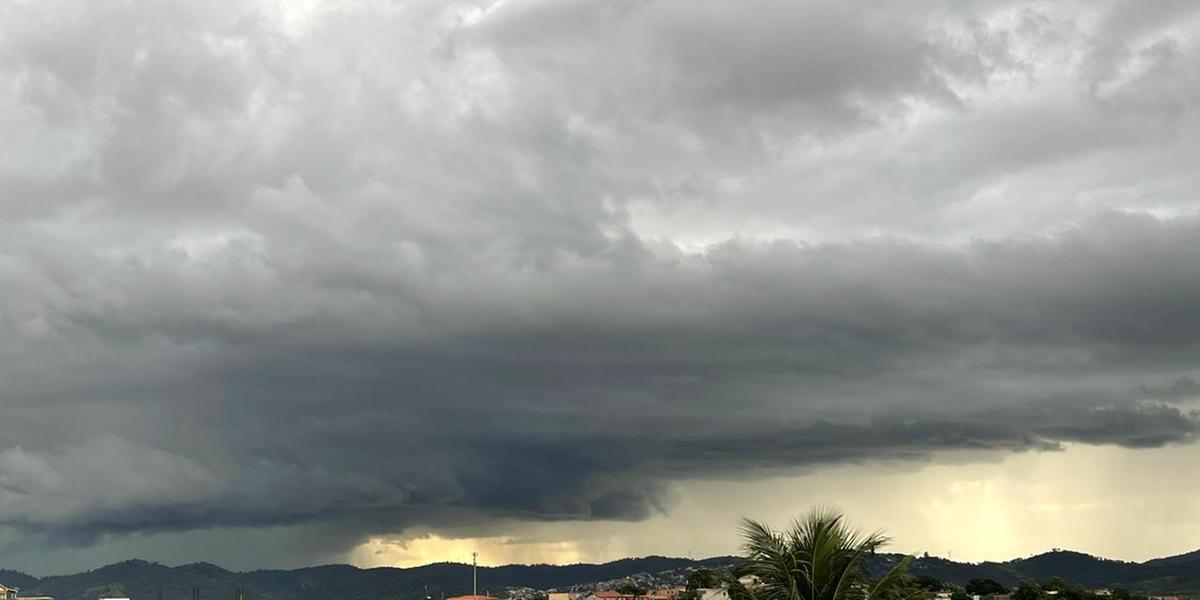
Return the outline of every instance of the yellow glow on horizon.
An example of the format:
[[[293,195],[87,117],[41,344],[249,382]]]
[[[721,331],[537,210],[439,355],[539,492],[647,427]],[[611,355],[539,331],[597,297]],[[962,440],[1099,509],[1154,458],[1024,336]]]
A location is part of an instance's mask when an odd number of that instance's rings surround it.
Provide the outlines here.
[[[853,524],[866,530],[883,529],[893,540],[889,551],[947,556],[959,561],[1008,560],[1060,547],[1123,560],[1142,560],[1195,550],[1200,529],[1200,478],[1195,476],[1200,459],[1200,445],[1137,450],[1114,447],[1072,445],[1059,452],[1028,452],[1005,455],[952,454],[930,463],[878,463],[829,467],[800,476],[726,481],[694,481],[677,484],[680,501],[668,514],[639,522],[514,523],[513,536],[451,539],[407,534],[369,539],[347,557],[353,564],[411,566],[441,561],[470,562],[470,552],[480,551],[481,564],[603,562],[630,556],[660,555],[705,557],[738,553],[737,520],[746,515],[780,527],[814,505],[832,505],[842,510]]]
[[[522,541],[510,536],[454,539],[432,535],[408,540],[398,538],[378,537],[371,538],[354,549],[350,555],[350,563],[365,567],[384,566],[409,567],[444,561],[470,563],[472,552],[479,552],[479,565],[495,565],[525,563],[569,564],[585,560],[585,552],[573,541],[539,542]]]

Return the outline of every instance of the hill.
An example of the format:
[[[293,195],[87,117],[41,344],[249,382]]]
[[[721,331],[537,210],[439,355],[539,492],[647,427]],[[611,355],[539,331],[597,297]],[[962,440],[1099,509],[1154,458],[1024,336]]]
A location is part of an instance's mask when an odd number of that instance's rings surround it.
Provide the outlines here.
[[[202,599],[231,599],[236,588],[245,588],[247,600],[417,600],[470,593],[471,565],[445,562],[410,568],[384,568],[362,569],[347,565],[328,565],[289,570],[230,571],[206,562],[171,567],[141,560],[130,560],[78,574],[37,578],[16,571],[0,570],[0,583],[20,587],[25,595],[50,595],[60,600],[93,600],[102,596],[127,596],[136,600],[153,600],[161,588],[167,600],[190,597],[192,588],[200,587]],[[1055,576],[1090,587],[1126,587],[1145,593],[1179,593],[1200,595],[1200,551],[1139,563],[1109,560],[1076,552],[1056,551],[1004,562],[962,563],[938,557],[922,557],[913,561],[909,572],[930,575],[944,582],[962,585],[972,578],[991,578],[1011,587],[1024,578],[1046,581]],[[730,568],[740,561],[734,557],[719,557],[701,560],[654,556],[624,559],[603,564],[543,565],[512,565],[479,568],[479,590],[495,592],[511,588],[556,589],[604,587],[619,579],[634,578],[650,585],[679,585],[694,568]],[[868,568],[878,574],[903,557],[898,554],[878,554]]]
[[[328,565],[289,570],[261,570],[246,572],[232,572],[206,562],[170,567],[142,560],[130,560],[78,574],[38,578],[14,571],[0,571],[0,582],[20,587],[23,595],[50,595],[59,600],[92,600],[105,595],[145,600],[156,598],[160,587],[166,599],[189,598],[194,587],[200,587],[202,598],[230,598],[237,587],[245,588],[247,600],[325,600],[331,598],[347,600],[419,600],[428,595],[432,598],[470,593],[471,565],[456,563],[438,563],[412,568],[385,568],[362,569],[347,565]],[[703,566],[718,568],[730,565],[738,559],[723,557],[700,560],[651,556],[625,559],[602,564],[542,565],[512,565],[478,568],[480,592],[526,587],[542,590],[581,586],[640,575],[680,572],[680,582],[688,570]]]
[[[961,585],[971,578],[989,578],[1014,587],[1022,578],[1045,582],[1056,576],[1087,587],[1124,587],[1147,593],[1180,593],[1200,595],[1200,551],[1141,563],[1111,560],[1073,551],[1058,550],[1024,558],[1003,562],[959,563],[936,557],[924,557],[914,560],[909,572],[916,574],[927,574],[944,581]],[[897,559],[901,555],[889,555]]]

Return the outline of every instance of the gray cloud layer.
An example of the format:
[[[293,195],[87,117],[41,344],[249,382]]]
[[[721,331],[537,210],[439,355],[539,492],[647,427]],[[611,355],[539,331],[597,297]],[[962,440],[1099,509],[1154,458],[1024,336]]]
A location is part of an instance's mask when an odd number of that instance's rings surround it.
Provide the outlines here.
[[[1200,187],[1187,156],[1197,150],[1200,49],[1188,3],[1063,6],[918,2],[897,13],[867,3],[553,2],[503,2],[333,3],[134,2],[94,6],[49,2],[0,7],[0,122],[9,144],[0,159],[0,400],[5,408],[0,465],[0,521],[44,541],[219,526],[304,525],[320,532],[318,557],[415,522],[444,523],[485,519],[638,519],[671,508],[673,480],[741,476],[854,461],[927,459],[946,449],[1052,450],[1067,442],[1146,448],[1197,440],[1195,361],[1200,345]]]

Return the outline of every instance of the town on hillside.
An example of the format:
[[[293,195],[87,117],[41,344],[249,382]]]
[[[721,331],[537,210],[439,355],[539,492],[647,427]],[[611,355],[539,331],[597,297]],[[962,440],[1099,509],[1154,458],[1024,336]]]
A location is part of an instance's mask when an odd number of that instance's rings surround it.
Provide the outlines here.
[[[423,600],[753,600],[768,596],[763,589],[765,585],[757,576],[744,573],[740,567],[723,567],[716,570],[701,566],[678,568],[656,573],[638,573],[617,579],[578,584],[564,589],[541,589],[521,586],[479,590],[475,567],[469,584],[476,590],[473,594],[454,596],[426,591]],[[1041,584],[1027,579],[1012,588],[988,578],[971,578],[964,586],[943,582],[927,574],[905,574],[902,583],[905,593],[887,600],[1193,600],[1197,598],[1181,595],[1140,595],[1123,588],[1090,588],[1071,584],[1056,576]],[[104,587],[105,592],[91,597],[70,598],[69,600],[170,600],[160,588],[155,598],[116,596],[111,592],[121,592],[120,585]],[[0,600],[56,600],[50,595],[22,595],[18,588],[0,583]],[[256,593],[240,587],[234,591],[234,600],[291,600],[278,594]],[[194,587],[191,600],[200,600],[200,587]],[[396,597],[406,596],[403,590],[396,590]],[[866,596],[857,600],[872,600]],[[209,590],[219,597],[217,590]]]
[[[682,569],[685,580],[678,585],[661,586],[665,583],[678,582],[681,575],[679,570],[655,574],[638,574],[625,578],[575,586],[565,590],[539,590],[527,587],[505,588],[496,595],[468,595],[451,597],[444,600],[739,600],[730,596],[730,585],[734,582],[752,592],[762,585],[757,576],[744,574],[734,577],[701,567],[693,569]],[[913,592],[905,600],[1193,600],[1186,595],[1140,595],[1123,588],[1089,588],[1070,584],[1061,578],[1054,577],[1042,584],[1026,581],[1011,589],[992,579],[972,579],[964,586],[944,583],[928,575],[906,576],[906,582]]]

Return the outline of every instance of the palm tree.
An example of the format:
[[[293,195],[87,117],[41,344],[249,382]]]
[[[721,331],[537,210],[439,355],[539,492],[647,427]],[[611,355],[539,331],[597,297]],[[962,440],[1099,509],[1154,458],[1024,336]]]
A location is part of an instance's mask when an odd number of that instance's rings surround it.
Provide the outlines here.
[[[801,519],[795,520],[787,531],[778,533],[759,521],[744,519],[741,526],[748,563],[743,572],[754,576],[756,582],[746,585],[730,577],[727,586],[730,600],[913,600],[920,597],[920,592],[905,585],[904,576],[911,557],[903,558],[878,581],[871,581],[864,568],[866,560],[889,541],[881,532],[864,534],[847,526],[840,513],[827,509],[815,509]]]

